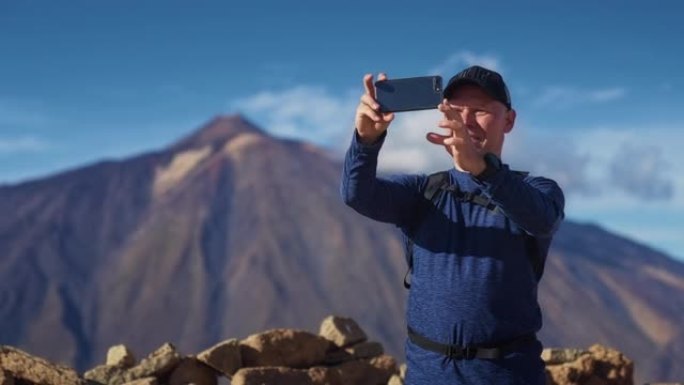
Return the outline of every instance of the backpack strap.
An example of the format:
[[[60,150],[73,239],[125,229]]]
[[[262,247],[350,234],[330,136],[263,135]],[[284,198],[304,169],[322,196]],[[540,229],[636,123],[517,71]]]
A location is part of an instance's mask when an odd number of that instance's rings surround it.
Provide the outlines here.
[[[474,194],[470,192],[464,192],[457,185],[449,183],[449,171],[442,171],[428,175],[426,187],[423,193],[423,197],[436,207],[443,191],[447,191],[460,200],[473,203],[482,206],[495,213],[505,215],[505,213],[484,194]],[[543,274],[545,261],[541,254],[536,238],[526,233],[525,238],[527,254],[537,281],[539,282]],[[406,236],[406,256],[408,268],[404,278],[403,284],[406,289],[410,289],[411,285],[409,280],[413,267],[413,249],[414,243],[410,236]],[[523,177],[527,176],[528,172],[512,171]]]
[[[441,192],[445,190],[449,185],[449,171],[441,171],[428,175],[426,186],[422,196],[436,206]],[[410,236],[406,236],[406,256],[408,268],[405,275],[403,284],[406,289],[410,289],[410,284],[409,277],[412,271],[413,263],[413,249],[414,243]]]

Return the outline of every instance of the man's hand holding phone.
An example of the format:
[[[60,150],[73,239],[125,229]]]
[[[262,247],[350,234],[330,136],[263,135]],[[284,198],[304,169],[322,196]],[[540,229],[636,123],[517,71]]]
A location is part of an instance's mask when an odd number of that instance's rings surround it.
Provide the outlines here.
[[[362,143],[367,144],[373,144],[387,129],[394,117],[394,113],[384,113],[380,111],[380,105],[376,99],[376,91],[372,74],[366,74],[363,79],[365,92],[361,97],[360,102],[357,108],[355,120],[356,129]],[[379,73],[378,80],[381,81],[386,80],[387,76],[383,73]]]

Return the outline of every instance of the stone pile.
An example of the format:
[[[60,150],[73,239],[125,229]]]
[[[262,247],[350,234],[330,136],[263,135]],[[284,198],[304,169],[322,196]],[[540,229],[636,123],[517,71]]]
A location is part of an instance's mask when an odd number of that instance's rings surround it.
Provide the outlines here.
[[[9,346],[0,346],[0,385],[217,385],[222,377],[228,379],[232,385],[404,385],[406,365],[399,367],[393,357],[384,354],[381,343],[371,341],[355,321],[348,318],[329,316],[321,324],[318,334],[294,329],[275,329],[250,336],[242,340],[228,339],[195,355],[181,355],[172,344],[167,343],[139,361],[126,346],[118,345],[109,349],[105,363],[89,370],[82,375],[70,368],[54,364]],[[546,362],[547,385],[634,385],[633,378],[634,364],[618,351],[599,345],[594,345],[587,349],[544,349],[542,359]]]
[[[618,351],[597,344],[592,346],[588,350],[576,349],[543,349],[542,358],[546,362],[547,385],[634,385],[633,377],[634,363]]]
[[[0,346],[0,385],[190,385],[217,385],[220,377],[227,377],[232,385],[266,385],[270,384],[287,385],[338,385],[347,384],[370,385],[402,385],[405,367],[400,370],[394,358],[384,354],[382,344],[368,340],[366,335],[356,322],[348,318],[330,316],[323,320],[318,334],[292,329],[275,329],[250,336],[243,340],[231,339],[222,342],[195,355],[183,356],[169,342],[138,362],[133,354],[126,346],[120,345],[110,348],[105,363],[86,372],[81,376],[72,369],[53,364],[11,347]]]

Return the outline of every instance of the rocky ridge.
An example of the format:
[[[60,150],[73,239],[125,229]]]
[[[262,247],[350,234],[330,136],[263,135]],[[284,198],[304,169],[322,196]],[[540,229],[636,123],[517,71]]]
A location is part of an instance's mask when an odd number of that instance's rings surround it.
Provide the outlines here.
[[[399,366],[395,358],[385,354],[382,344],[370,340],[357,322],[350,318],[330,316],[322,321],[318,334],[296,329],[274,329],[252,335],[242,340],[230,339],[221,342],[195,355],[181,355],[172,343],[166,343],[138,362],[133,352],[124,345],[116,345],[109,349],[105,363],[80,374],[68,367],[54,364],[10,346],[0,346],[0,385],[216,385],[221,381],[229,380],[232,385],[338,385],[347,384],[370,385],[403,385],[406,371],[405,363]],[[600,345],[593,345],[588,350],[572,349],[545,349],[542,356],[547,366],[547,385],[633,385],[634,363],[619,352]]]

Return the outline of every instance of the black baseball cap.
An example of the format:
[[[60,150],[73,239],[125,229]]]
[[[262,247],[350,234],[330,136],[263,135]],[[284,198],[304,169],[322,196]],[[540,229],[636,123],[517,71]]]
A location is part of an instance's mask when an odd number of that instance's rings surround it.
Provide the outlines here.
[[[457,74],[450,79],[447,85],[444,89],[443,96],[448,99],[458,86],[467,84],[471,84],[479,86],[493,98],[502,103],[509,109],[511,109],[511,103],[510,94],[506,85],[501,75],[495,71],[487,69],[483,67],[475,65],[467,68]]]

